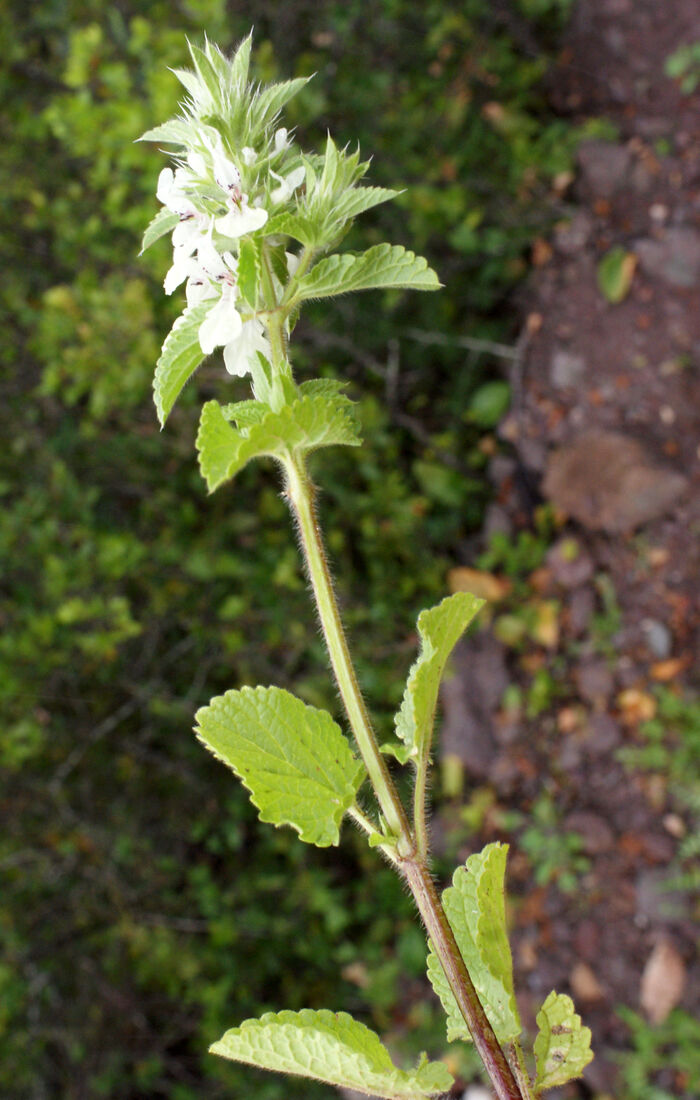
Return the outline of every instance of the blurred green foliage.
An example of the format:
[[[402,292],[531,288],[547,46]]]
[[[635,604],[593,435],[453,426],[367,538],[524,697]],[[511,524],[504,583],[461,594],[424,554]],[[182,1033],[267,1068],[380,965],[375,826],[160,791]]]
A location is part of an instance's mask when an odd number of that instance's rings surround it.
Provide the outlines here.
[[[225,0],[48,1],[32,6],[9,0],[0,11],[3,98],[0,232],[2,343],[0,394],[7,424],[0,468],[3,587],[0,694],[3,706],[0,928],[5,949],[0,969],[0,1094],[9,1097],[224,1097],[246,1086],[252,1075],[205,1055],[207,1043],[245,1016],[280,1007],[335,1005],[356,1012],[381,1029],[402,1031],[400,1012],[424,966],[413,915],[397,881],[349,836],[339,854],[310,852],[289,833],[259,827],[242,792],[189,735],[194,710],[216,692],[250,682],[291,686],[310,703],[336,708],[286,512],[273,471],[245,471],[233,491],[207,500],[192,457],[197,405],[204,395],[241,396],[216,361],[203,369],[161,435],[148,392],[158,348],[178,309],[160,289],[169,258],[166,241],[138,259],[139,236],[156,208],[154,189],[163,156],[133,139],[174,112],[179,91],[169,68],[186,62],[186,36],[208,35],[228,49],[254,24],[260,77],[316,73],[288,120],[312,146],[330,126],[340,143],[360,141],[376,184],[407,186],[395,209],[379,211],[353,232],[360,247],[388,238],[427,254],[446,286],[428,302],[387,294],[383,313],[368,315],[362,299],[314,309],[298,329],[297,366],[347,376],[360,406],[368,447],[316,461],[330,543],[365,690],[385,737],[414,651],[414,614],[443,594],[446,569],[479,523],[487,494],[479,439],[506,406],[509,392],[492,359],[459,346],[458,336],[509,339],[502,303],[525,270],[525,251],[556,215],[552,178],[569,168],[578,134],[548,114],[540,83],[548,61],[538,43],[549,41],[567,5],[548,2],[508,5],[380,0],[369,19],[360,0],[226,5]],[[312,1087],[260,1077],[254,1085],[261,1099],[315,1094]],[[421,1001],[406,1011],[428,1046],[443,1042]],[[408,328],[455,337],[433,346],[407,337]],[[362,867],[373,859],[372,896],[364,888]]]
[[[626,1100],[691,1100],[697,1093],[697,1084],[700,1079],[700,1021],[681,1009],[675,1009],[662,1024],[652,1025],[630,1009],[622,1007],[618,1012],[631,1031],[632,1049],[619,1057],[621,1076],[620,1085]]]

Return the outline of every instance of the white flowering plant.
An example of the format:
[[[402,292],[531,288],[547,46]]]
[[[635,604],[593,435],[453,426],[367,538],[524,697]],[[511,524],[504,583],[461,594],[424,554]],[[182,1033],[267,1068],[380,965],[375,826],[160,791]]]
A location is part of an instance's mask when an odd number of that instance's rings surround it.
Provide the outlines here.
[[[275,686],[229,690],[196,713],[199,740],[243,781],[263,822],[294,827],[301,840],[322,847],[338,844],[341,823],[348,818],[387,859],[410,888],[427,932],[427,975],[445,1010],[447,1041],[474,1041],[498,1100],[529,1100],[580,1075],[591,1058],[590,1037],[568,996],[551,991],[539,1011],[532,1056],[524,1052],[506,923],[504,883],[507,846],[495,842],[469,858],[440,897],[430,874],[426,792],[440,679],[452,649],[483,602],[465,592],[452,595],[418,617],[420,652],[408,675],[393,742],[380,747],[359,687],[338,608],[315,508],[316,491],[307,471],[307,454],[325,446],[361,444],[356,416],[341,382],[324,379],[295,380],[289,356],[290,337],[303,302],[353,291],[391,288],[436,291],[440,282],[426,260],[398,245],[381,244],[359,253],[335,251],[355,217],[399,192],[360,184],[370,165],[328,138],[323,153],[304,153],[279,118],[284,105],[307,83],[303,78],[262,87],[249,82],[250,35],[228,60],[214,44],[190,48],[194,69],[175,73],[188,92],[180,115],[142,136],[172,149],[173,166],[161,170],[156,191],[162,207],[144,233],[143,248],[171,233],[174,256],[163,287],[171,295],[185,283],[186,307],[166,338],[155,371],[154,398],[163,425],[180,393],[205,357],[220,348],[229,374],[251,377],[252,397],[227,405],[211,400],[203,406],[197,440],[200,468],[210,492],[228,482],[255,456],[272,456],[280,465],[336,683],[343,701],[352,741],[331,716]],[[233,1026],[211,1049],[223,1057],[397,1100],[415,1100],[448,1091],[453,1082],[446,1065],[423,1057],[411,1071],[397,1068],[377,1035],[344,1012],[308,1009],[273,1013]],[[388,759],[414,776],[411,806],[403,805]]]

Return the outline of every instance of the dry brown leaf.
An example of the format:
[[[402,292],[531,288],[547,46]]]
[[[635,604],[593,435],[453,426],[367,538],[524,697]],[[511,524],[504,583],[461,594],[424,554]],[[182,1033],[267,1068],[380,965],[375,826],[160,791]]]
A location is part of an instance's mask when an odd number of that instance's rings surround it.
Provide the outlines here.
[[[590,966],[583,962],[579,962],[574,967],[570,975],[570,983],[575,1001],[581,1001],[590,1003],[603,1000],[605,995],[602,986]]]
[[[687,657],[678,657],[676,658],[671,658],[656,662],[651,667],[650,672],[653,679],[662,682],[668,682],[674,679],[681,674],[688,665],[689,661]]]
[[[545,648],[556,649],[559,641],[559,617],[560,609],[558,601],[550,600],[541,600],[536,605],[536,617],[532,632],[533,639]]]
[[[617,701],[621,711],[621,716],[625,724],[633,726],[653,718],[656,714],[657,704],[653,696],[636,688],[629,688],[622,691],[618,696]]]
[[[680,1001],[685,987],[686,971],[683,960],[675,947],[669,940],[660,939],[653,949],[645,966],[641,980],[640,1003],[650,1023],[659,1024],[665,1020],[671,1011]]]
[[[502,600],[510,592],[511,584],[508,579],[498,577],[491,573],[477,570],[467,567],[457,567],[450,570],[448,574],[448,585],[452,593],[466,591],[478,597],[494,602]]]

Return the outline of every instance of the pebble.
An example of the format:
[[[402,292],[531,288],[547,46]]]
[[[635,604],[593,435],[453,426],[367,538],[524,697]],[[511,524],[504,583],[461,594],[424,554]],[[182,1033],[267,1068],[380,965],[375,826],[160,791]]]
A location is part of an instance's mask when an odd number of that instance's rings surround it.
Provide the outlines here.
[[[670,657],[672,650],[672,634],[668,627],[663,623],[655,619],[645,618],[641,624],[647,646],[653,656],[661,661]]]

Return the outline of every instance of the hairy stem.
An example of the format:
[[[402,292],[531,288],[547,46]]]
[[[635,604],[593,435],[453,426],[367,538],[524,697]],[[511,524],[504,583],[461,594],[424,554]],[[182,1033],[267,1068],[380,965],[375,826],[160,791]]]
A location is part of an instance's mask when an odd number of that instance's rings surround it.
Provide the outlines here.
[[[427,752],[423,751],[417,764],[414,788],[414,815],[413,819],[415,840],[418,854],[421,859],[427,860],[429,846],[426,817],[427,776],[429,761],[429,756]]]
[[[315,510],[314,490],[303,461],[288,460],[285,465],[287,477],[287,492],[298,522],[303,550],[332,666],[356,741],[366,767],[382,813],[393,836],[403,841],[404,851],[398,854],[408,855],[412,848],[409,826],[404,810],[388,771],[386,762],[379,750],[351,659],[335,595]]]
[[[524,1100],[535,1100],[535,1096],[527,1069],[523,1052],[522,1047],[518,1039],[509,1045],[511,1056],[511,1060]]]
[[[315,508],[315,492],[303,460],[290,457],[285,463],[288,499],[298,522],[304,556],[332,666],[351,726],[388,828],[396,838],[395,849],[401,873],[409,886],[448,981],[499,1100],[525,1100],[476,992],[428,869],[424,851],[420,850],[411,832],[405,812],[378,745],[356,677],[336,600]],[[421,798],[421,813],[419,817],[420,847],[425,849],[426,837]],[[424,774],[419,783],[424,787]]]

